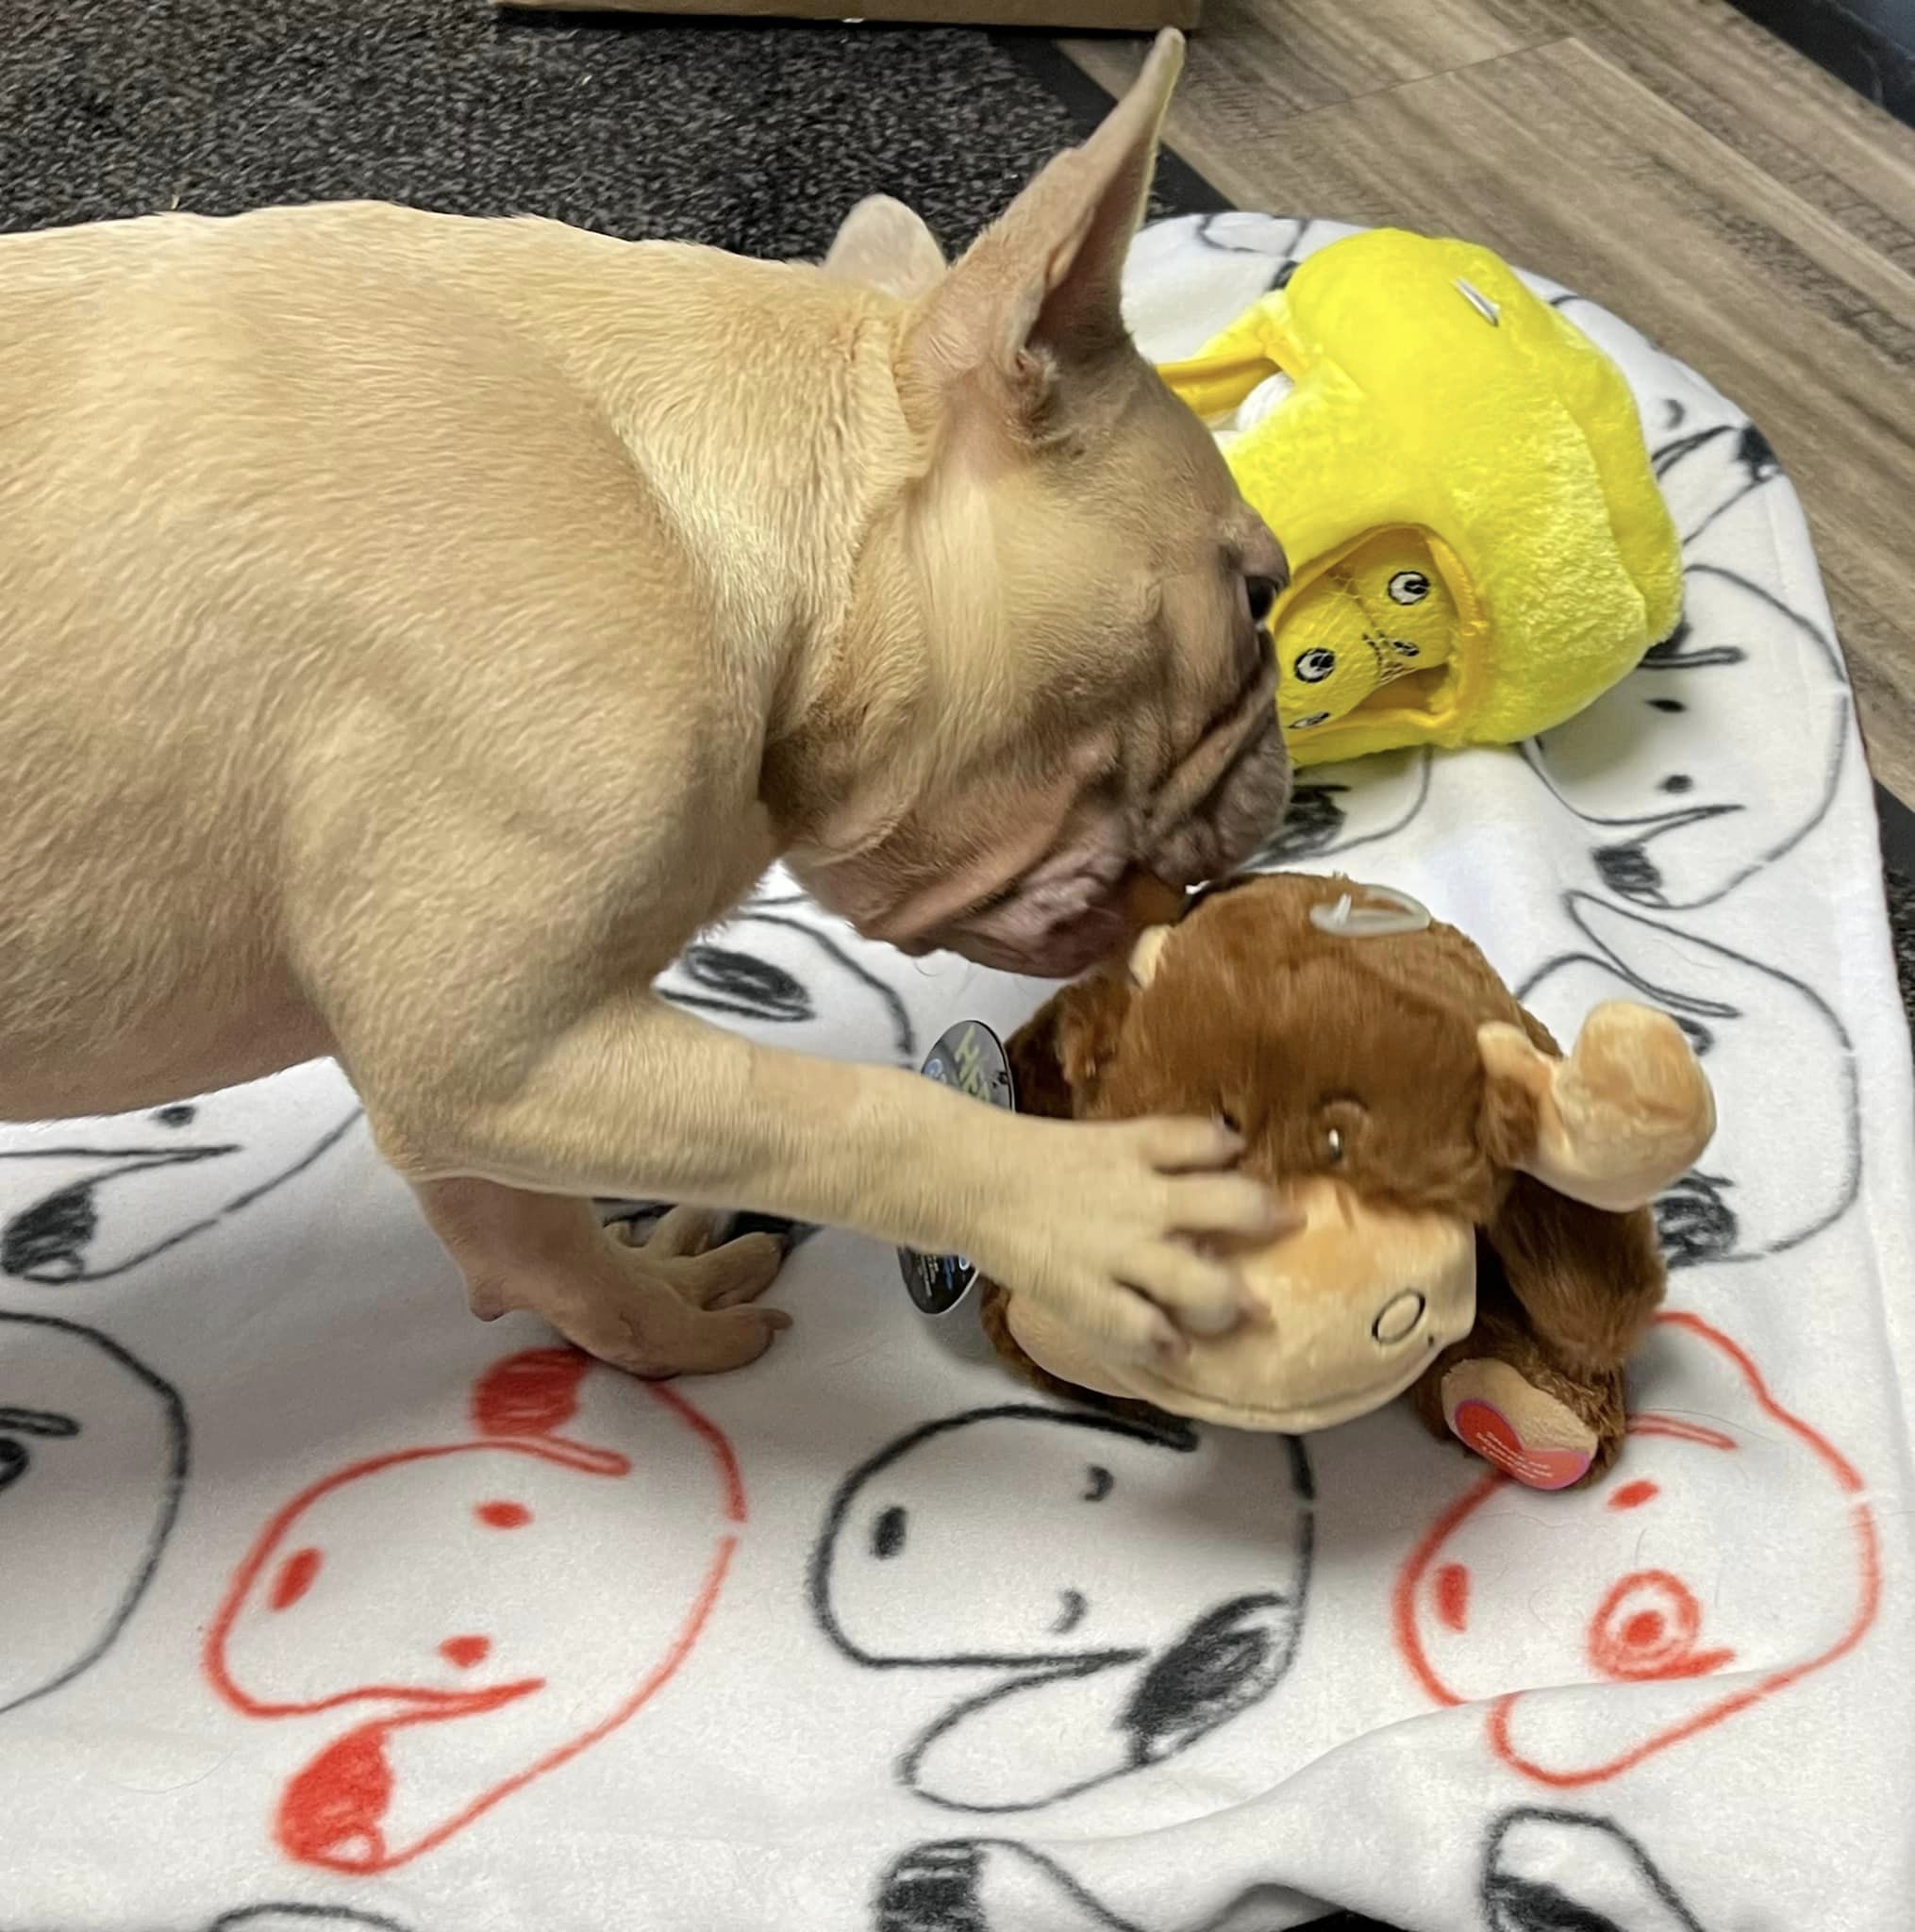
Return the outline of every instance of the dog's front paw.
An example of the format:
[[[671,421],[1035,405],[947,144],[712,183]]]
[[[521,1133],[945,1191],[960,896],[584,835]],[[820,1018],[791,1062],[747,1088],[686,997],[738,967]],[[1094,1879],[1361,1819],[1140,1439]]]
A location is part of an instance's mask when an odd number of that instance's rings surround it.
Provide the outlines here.
[[[605,1230],[585,1264],[519,1272],[492,1313],[514,1307],[536,1311],[575,1346],[609,1365],[647,1379],[726,1372],[756,1360],[792,1319],[784,1310],[745,1305],[772,1284],[783,1257],[784,1246],[769,1234],[756,1233],[711,1246],[715,1217],[701,1208],[674,1208],[641,1240],[618,1224]]]
[[[1174,1359],[1184,1353],[1189,1335],[1221,1335],[1258,1310],[1246,1293],[1232,1253],[1277,1238],[1291,1222],[1264,1186],[1232,1171],[1243,1149],[1239,1136],[1218,1124],[1186,1120],[1144,1120],[1099,1124],[1035,1123],[1017,1172],[1006,1177],[990,1229],[968,1249],[988,1274],[1067,1323],[1104,1354],[1127,1359]]]
[[[623,1296],[567,1306],[547,1318],[576,1347],[612,1366],[647,1380],[723,1373],[753,1362],[769,1348],[776,1334],[791,1325],[791,1316],[780,1309],[744,1306],[707,1310],[688,1306],[673,1287],[656,1278],[632,1285]]]
[[[768,1231],[752,1231],[714,1244],[714,1235],[724,1217],[718,1210],[681,1205],[668,1211],[648,1233],[640,1238],[628,1225],[614,1223],[613,1239],[632,1246],[690,1306],[703,1309],[726,1308],[754,1301],[774,1281],[788,1251],[786,1242]]]

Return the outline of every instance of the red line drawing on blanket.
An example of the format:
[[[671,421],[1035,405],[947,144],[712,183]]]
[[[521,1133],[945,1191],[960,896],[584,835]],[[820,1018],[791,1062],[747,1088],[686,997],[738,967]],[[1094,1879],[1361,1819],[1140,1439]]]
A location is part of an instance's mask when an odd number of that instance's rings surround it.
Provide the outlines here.
[[[595,1372],[616,1387],[618,1425],[639,1455],[568,1435],[591,1362],[570,1349],[542,1349],[505,1357],[479,1377],[472,1392],[472,1438],[401,1450],[356,1461],[305,1487],[271,1518],[235,1571],[205,1642],[202,1664],[215,1690],[241,1714],[265,1720],[308,1718],[367,1703],[391,1707],[334,1739],[286,1783],[277,1804],[274,1836],[298,1863],[348,1873],[387,1873],[439,1846],[506,1798],[596,1744],[633,1717],[680,1669],[702,1635],[723,1586],[747,1510],[737,1457],[724,1435],[674,1389]],[[665,1464],[669,1535],[626,1490]],[[686,1459],[687,1431],[706,1454]]]
[[[1488,1743],[1507,1767],[1546,1787],[1570,1789],[1600,1783],[1769,1699],[1855,1649],[1876,1617],[1882,1586],[1877,1531],[1860,1474],[1817,1428],[1780,1405],[1747,1352],[1720,1330],[1689,1312],[1664,1312],[1657,1321],[1707,1393],[1708,1422],[1653,1410],[1630,1418],[1631,1451],[1610,1481],[1552,1500],[1547,1517],[1494,1471],[1438,1514],[1400,1569],[1393,1602],[1394,1641],[1422,1690],[1438,1706],[1485,1705]],[[1597,1700],[1507,1687],[1512,1681],[1544,1687],[1608,1682],[1644,1694]],[[1721,1529],[1747,1520],[1759,1533],[1727,1542]],[[1822,1505],[1777,1516],[1776,1495]],[[1737,1429],[1738,1408],[1754,1426]]]

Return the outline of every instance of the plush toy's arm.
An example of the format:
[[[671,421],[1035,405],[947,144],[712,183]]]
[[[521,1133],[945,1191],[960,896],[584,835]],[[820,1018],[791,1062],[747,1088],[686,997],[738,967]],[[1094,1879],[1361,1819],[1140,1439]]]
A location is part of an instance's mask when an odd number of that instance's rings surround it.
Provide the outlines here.
[[[1713,1135],[1716,1115],[1708,1083],[1685,1036],[1668,1013],[1632,1002],[1608,1002],[1591,1010],[1567,1058],[1558,1057],[1547,1031],[1524,1011],[1522,1026],[1494,1022],[1478,1029],[1479,1045],[1489,1080],[1487,1135],[1492,1156],[1581,1202],[1620,1212],[1644,1205],[1689,1168]]]
[[[1585,1372],[1619,1369],[1635,1347],[1663,1294],[1666,1277],[1653,1215],[1645,1207],[1616,1213],[1573,1200],[1528,1174],[1518,1174],[1487,1237],[1503,1264],[1509,1289],[1526,1312],[1540,1341],[1568,1368]]]
[[[1666,1013],[1636,1003],[1612,1002],[1593,1009],[1566,1058],[1544,1026],[1524,1010],[1519,1025],[1487,1024],[1478,1033],[1489,1081],[1489,1137],[1494,1155],[1517,1171],[1502,1209],[1486,1233],[1540,1341],[1569,1367],[1584,1372],[1620,1369],[1664,1293],[1665,1274],[1649,1201],[1691,1164],[1714,1130],[1714,1108],[1708,1084],[1682,1031]]]

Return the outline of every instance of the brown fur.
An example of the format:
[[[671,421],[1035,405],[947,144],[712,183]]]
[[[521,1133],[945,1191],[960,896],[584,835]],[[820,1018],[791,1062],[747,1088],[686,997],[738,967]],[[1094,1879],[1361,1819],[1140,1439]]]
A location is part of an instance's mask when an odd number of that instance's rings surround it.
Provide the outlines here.
[[[1203,1121],[1065,1129],[980,1109],[906,1073],[806,1063],[695,1022],[652,994],[654,976],[778,858],[871,937],[1064,976],[1121,939],[1140,873],[1182,887],[1227,870],[1279,819],[1288,785],[1261,608],[1286,566],[1208,437],[1127,341],[1118,291],[1182,42],[1169,35],[1096,137],[1056,161],[948,271],[922,222],[890,202],[856,210],[822,269],[610,240],[540,221],[467,221],[373,204],[274,209],[225,221],[173,216],[0,238],[0,753],[9,794],[0,850],[0,1119],[126,1110],[336,1053],[484,1313],[531,1307],[605,1358],[648,1374],[734,1366],[760,1352],[784,1315],[740,1305],[776,1267],[762,1237],[721,1270],[696,1265],[707,1228],[636,1251],[601,1237],[586,1197],[649,1195],[768,1210],[975,1257],[1123,1349],[1234,1319],[1236,1279],[1174,1239],[1268,1227],[1273,1208]]]
[[[1553,1060],[1557,1048],[1464,936],[1442,924],[1384,940],[1326,934],[1310,922],[1310,909],[1347,890],[1344,881],[1274,877],[1246,882],[1201,901],[1171,941],[1157,976],[1141,988],[1114,967],[1061,991],[1008,1042],[1020,1106],[1091,1120],[1220,1110],[1240,1123],[1247,1143],[1244,1169],[1274,1185],[1318,1174],[1343,1185],[1357,1215],[1375,1203],[1454,1215],[1480,1230],[1479,1302],[1475,1332],[1440,1355],[1410,1392],[1418,1412],[1442,1434],[1441,1374],[1457,1360],[1496,1355],[1597,1429],[1599,1472],[1612,1459],[1623,1430],[1621,1370],[1664,1291],[1664,1272],[1649,1210],[1609,1212],[1578,1204],[1516,1169],[1535,1146],[1540,1108],[1528,1087],[1490,1076],[1477,1038],[1486,1023],[1517,1024]],[[1004,1357],[1024,1376],[1034,1370],[1007,1325],[1008,1291],[986,1286],[986,1328]],[[1329,1153],[1329,1127],[1341,1133],[1341,1158]]]

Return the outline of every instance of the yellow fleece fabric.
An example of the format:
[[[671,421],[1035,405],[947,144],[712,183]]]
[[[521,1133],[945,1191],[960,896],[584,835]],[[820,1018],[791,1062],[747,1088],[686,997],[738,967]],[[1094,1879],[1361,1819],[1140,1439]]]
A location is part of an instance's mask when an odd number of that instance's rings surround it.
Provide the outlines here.
[[[1294,577],[1271,616],[1281,671],[1278,706],[1294,762],[1303,765],[1413,744],[1507,743],[1557,725],[1621,678],[1678,624],[1681,600],[1680,543],[1656,481],[1631,391],[1612,360],[1485,248],[1379,228],[1325,246],[1196,357],[1163,368],[1164,378],[1200,415],[1218,423],[1274,376],[1294,386],[1224,448],[1240,486],[1286,546]]]

